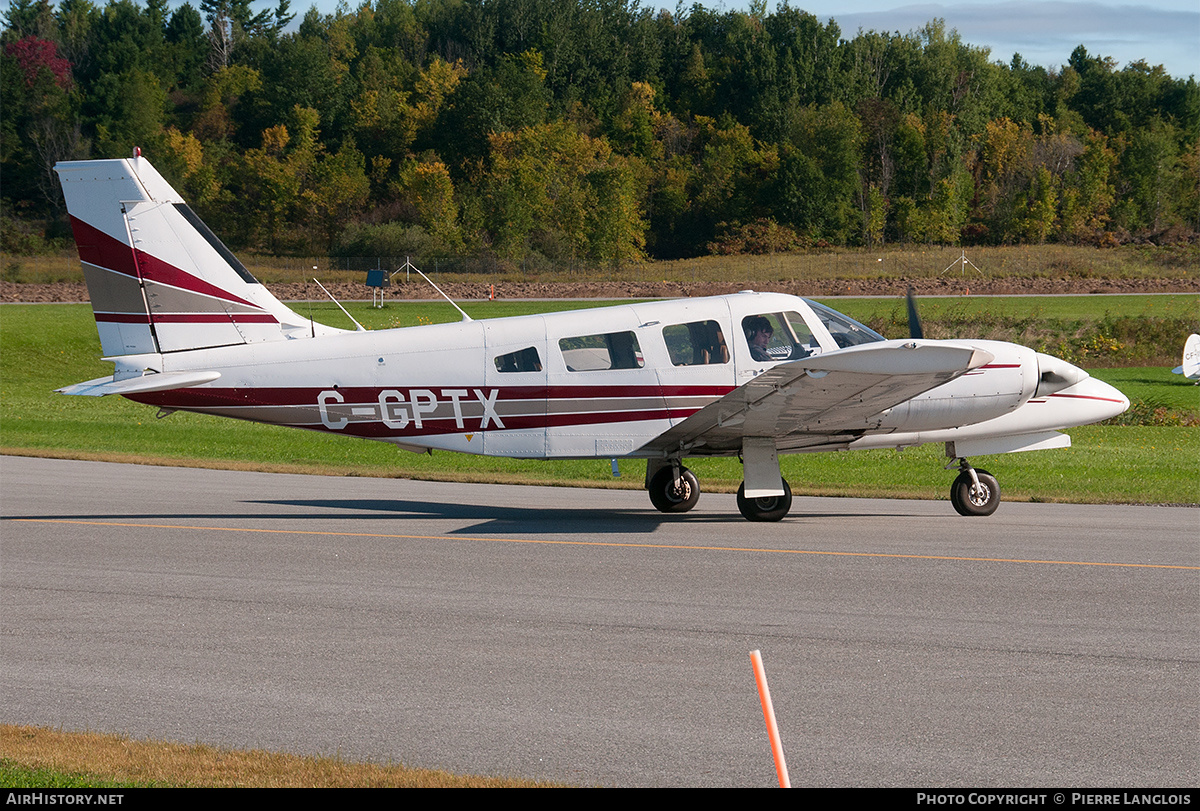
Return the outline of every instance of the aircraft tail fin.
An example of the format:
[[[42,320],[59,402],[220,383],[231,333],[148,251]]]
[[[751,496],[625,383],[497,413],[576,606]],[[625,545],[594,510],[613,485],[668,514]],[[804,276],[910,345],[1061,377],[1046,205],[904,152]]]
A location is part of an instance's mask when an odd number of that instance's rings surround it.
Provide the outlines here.
[[[285,306],[254,278],[145,158],[60,162],[57,167],[105,356],[172,352],[341,332],[309,321]]]
[[[1200,379],[1200,334],[1192,333],[1185,342],[1182,364],[1172,370],[1173,373],[1182,375],[1189,379],[1195,380]]]

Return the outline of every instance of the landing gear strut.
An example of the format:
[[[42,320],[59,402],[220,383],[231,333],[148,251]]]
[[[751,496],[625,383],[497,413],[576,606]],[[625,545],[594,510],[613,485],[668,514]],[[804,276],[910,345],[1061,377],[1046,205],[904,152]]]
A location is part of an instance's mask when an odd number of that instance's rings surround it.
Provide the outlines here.
[[[781,479],[783,490],[783,495],[754,498],[746,498],[745,493],[745,483],[740,486],[737,495],[737,504],[740,512],[747,520],[755,522],[772,522],[781,520],[789,513],[792,502],[792,495],[787,481]]]
[[[997,480],[985,470],[973,468],[966,459],[959,459],[960,472],[951,487],[950,500],[956,511],[962,516],[986,516],[994,513],[1000,502],[1000,490]]]
[[[650,499],[654,507],[662,512],[685,512],[692,509],[698,501],[700,494],[700,489],[695,475],[685,467],[670,465],[664,467],[652,476],[648,485]]]

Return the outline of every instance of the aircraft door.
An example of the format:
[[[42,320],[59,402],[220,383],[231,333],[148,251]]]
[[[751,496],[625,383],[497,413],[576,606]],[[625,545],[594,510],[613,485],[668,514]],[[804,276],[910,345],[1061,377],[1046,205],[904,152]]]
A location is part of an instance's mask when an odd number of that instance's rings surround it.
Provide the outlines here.
[[[613,458],[628,455],[647,441],[670,427],[656,369],[668,362],[657,324],[641,320],[636,307],[615,307],[586,314],[566,313],[547,317],[548,382],[547,447],[548,457]]]
[[[701,309],[692,307],[656,327],[666,348],[668,363],[658,364],[657,371],[666,408],[673,426],[724,394],[734,387],[734,365],[730,337],[731,331],[726,307]]]
[[[480,433],[487,454],[541,459],[547,452],[547,343],[544,319],[540,315],[526,318],[482,322],[485,332],[485,387],[481,391],[486,404],[484,418],[488,424]]]

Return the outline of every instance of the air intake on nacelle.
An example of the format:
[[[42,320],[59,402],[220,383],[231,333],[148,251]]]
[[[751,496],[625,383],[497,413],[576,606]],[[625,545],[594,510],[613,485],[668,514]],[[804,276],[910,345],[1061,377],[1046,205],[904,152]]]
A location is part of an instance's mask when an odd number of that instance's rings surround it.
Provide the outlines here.
[[[1038,385],[1034,394],[1035,397],[1044,397],[1067,388],[1089,377],[1087,372],[1063,360],[1041,353],[1036,353],[1040,372]]]

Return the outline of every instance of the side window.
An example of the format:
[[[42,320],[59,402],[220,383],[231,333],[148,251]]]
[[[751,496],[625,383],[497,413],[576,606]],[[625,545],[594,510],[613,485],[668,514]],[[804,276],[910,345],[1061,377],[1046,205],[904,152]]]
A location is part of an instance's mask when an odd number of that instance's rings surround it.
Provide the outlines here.
[[[664,327],[662,332],[672,364],[678,366],[718,364],[728,363],[730,359],[729,351],[719,323],[711,320]]]
[[[801,315],[794,312],[768,313],[748,316],[742,320],[742,327],[753,359],[762,362],[775,362],[801,359],[820,351],[819,346]]]
[[[632,331],[627,331],[560,339],[559,343],[568,371],[593,371],[642,368],[645,363],[636,337]]]
[[[502,373],[523,372],[540,372],[542,367],[538,353],[535,347],[528,348],[495,357],[494,362],[497,370]]]

